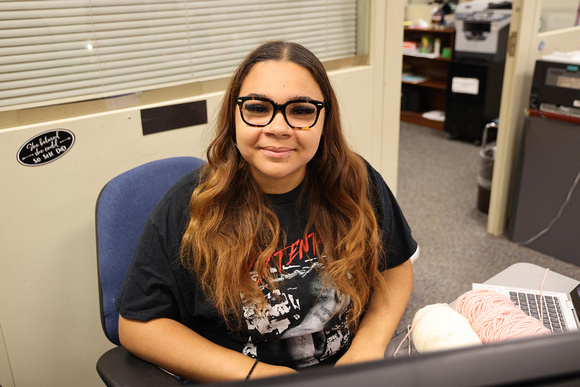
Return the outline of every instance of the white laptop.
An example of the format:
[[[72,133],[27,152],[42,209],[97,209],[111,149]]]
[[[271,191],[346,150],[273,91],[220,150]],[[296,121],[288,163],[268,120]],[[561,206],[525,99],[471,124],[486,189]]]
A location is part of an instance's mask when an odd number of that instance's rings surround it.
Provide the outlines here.
[[[542,294],[544,299],[542,303],[544,312],[543,315],[543,324],[554,333],[579,330],[580,324],[580,319],[579,315],[580,307],[580,283],[569,294],[557,292],[542,291]],[[473,283],[472,290],[488,289],[492,289],[501,294],[506,296],[512,300],[512,302],[528,315],[540,319],[540,291],[533,289],[517,288],[513,287]]]

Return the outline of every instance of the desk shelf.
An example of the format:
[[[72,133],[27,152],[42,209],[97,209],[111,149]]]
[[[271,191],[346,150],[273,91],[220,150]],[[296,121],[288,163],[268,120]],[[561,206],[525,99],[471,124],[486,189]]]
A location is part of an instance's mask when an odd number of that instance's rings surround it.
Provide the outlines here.
[[[439,130],[444,130],[444,121],[436,121],[427,119],[421,116],[423,113],[412,112],[408,111],[401,111],[401,119],[402,121],[428,127]]]
[[[444,58],[435,54],[405,51],[403,55],[403,71],[421,77],[425,77],[425,80],[416,82],[402,80],[401,120],[441,130],[444,128],[444,122],[429,120],[422,117],[423,112],[434,110],[446,111],[445,105],[448,81],[449,64],[452,58]],[[438,38],[441,42],[441,49],[447,47],[454,48],[455,28],[438,28],[404,28],[404,40],[419,42],[425,37],[431,40]]]
[[[404,80],[401,82],[404,84],[419,86],[436,89],[443,90],[447,90],[447,85],[446,81],[440,80],[432,80],[428,79],[428,80],[421,82],[408,82]]]

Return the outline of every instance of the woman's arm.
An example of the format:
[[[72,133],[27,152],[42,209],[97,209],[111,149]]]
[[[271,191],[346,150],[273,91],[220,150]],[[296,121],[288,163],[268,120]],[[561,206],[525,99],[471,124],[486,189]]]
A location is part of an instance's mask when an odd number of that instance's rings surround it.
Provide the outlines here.
[[[336,366],[368,361],[383,359],[386,348],[396,329],[409,300],[413,285],[413,267],[410,259],[400,265],[383,272],[386,281],[386,285],[381,292],[375,292],[372,296],[367,310],[360,324],[357,332],[348,351],[337,361]]]
[[[216,382],[221,381],[244,380],[254,364],[255,360],[240,353],[215,344],[180,323],[170,319],[163,318],[146,321],[130,320],[119,316],[119,333],[121,345],[137,356],[161,367],[173,373],[194,381],[203,382]],[[263,377],[267,377],[297,372],[290,368],[270,365],[265,363],[259,362],[252,373],[251,379]]]

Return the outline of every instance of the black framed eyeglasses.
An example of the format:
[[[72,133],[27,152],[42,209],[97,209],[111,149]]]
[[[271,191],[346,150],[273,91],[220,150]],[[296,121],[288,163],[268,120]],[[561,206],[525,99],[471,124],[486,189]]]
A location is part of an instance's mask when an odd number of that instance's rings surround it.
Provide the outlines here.
[[[241,117],[244,122],[249,125],[255,127],[263,127],[269,125],[273,120],[278,110],[281,111],[287,124],[292,128],[302,130],[311,128],[315,125],[319,117],[321,109],[325,107],[324,102],[313,100],[304,99],[292,100],[282,104],[277,104],[266,98],[255,96],[236,97],[236,102],[240,109]]]

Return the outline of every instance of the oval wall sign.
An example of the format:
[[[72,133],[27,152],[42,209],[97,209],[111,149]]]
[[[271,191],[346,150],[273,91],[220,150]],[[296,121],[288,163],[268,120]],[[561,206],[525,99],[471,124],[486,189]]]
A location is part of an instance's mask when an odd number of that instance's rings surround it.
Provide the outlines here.
[[[64,129],[58,129],[41,133],[27,141],[19,150],[17,156],[19,163],[26,166],[40,166],[52,162],[66,154],[72,147],[75,141],[75,136],[71,131]]]

